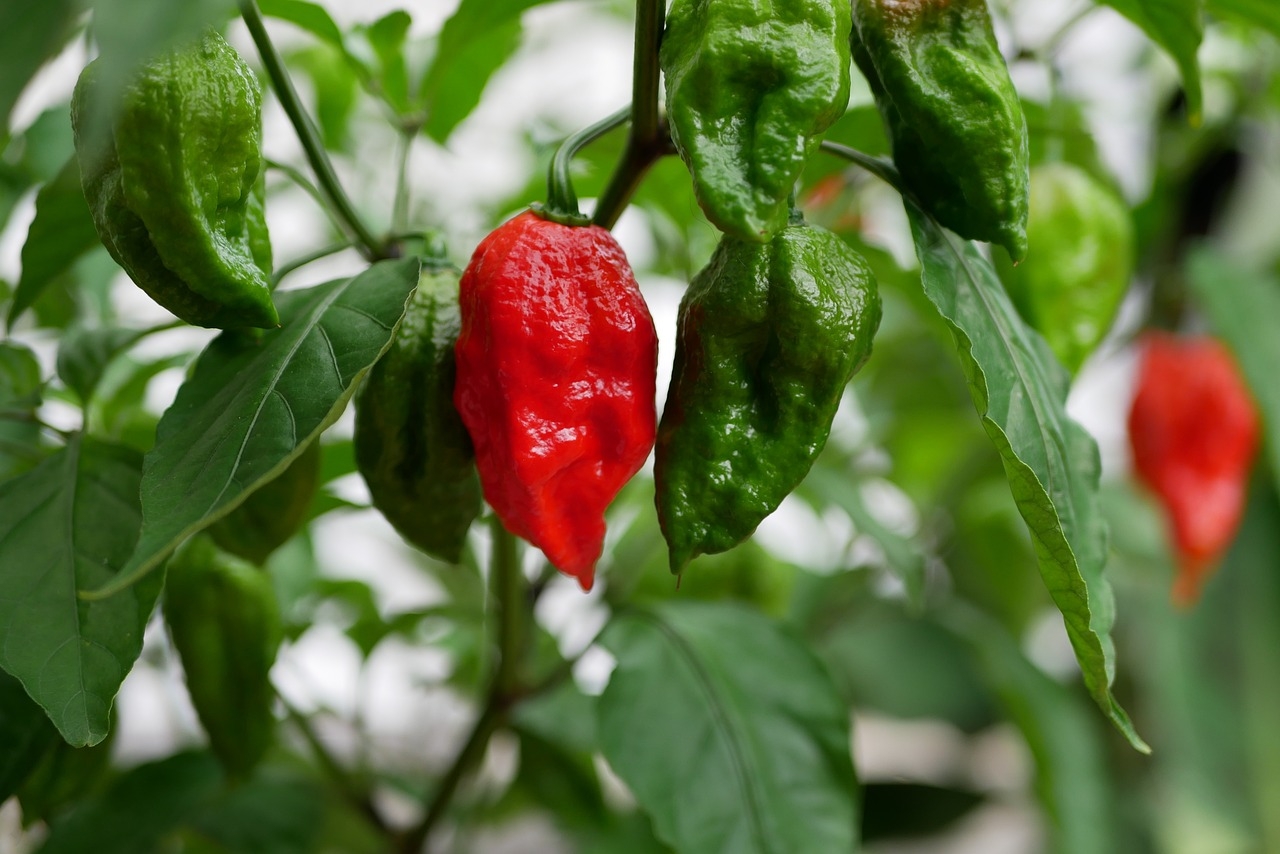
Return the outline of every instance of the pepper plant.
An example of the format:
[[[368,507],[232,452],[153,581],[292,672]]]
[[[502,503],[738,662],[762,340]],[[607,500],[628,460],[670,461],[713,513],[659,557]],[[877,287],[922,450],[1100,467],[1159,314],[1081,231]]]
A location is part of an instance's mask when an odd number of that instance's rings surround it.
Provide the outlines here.
[[[1232,0],[1025,2],[653,0],[583,4],[530,0],[411,4],[371,20],[311,0],[53,0],[0,6],[0,250],[0,305],[0,849],[48,852],[420,852],[424,851],[875,852],[906,838],[942,852],[1009,814],[1029,853],[1280,851],[1280,664],[1280,338],[1280,255],[1274,177],[1280,170],[1280,17],[1269,3]],[[556,110],[506,128],[510,164],[473,134],[514,76],[551,74],[550,53],[590,39],[559,23],[575,13],[631,43],[624,108],[569,128]],[[509,176],[452,202],[442,162]],[[571,107],[604,76],[581,64],[547,103]],[[911,765],[912,739],[942,731],[953,747]],[[1110,66],[1125,87],[1090,81],[1091,62]]]

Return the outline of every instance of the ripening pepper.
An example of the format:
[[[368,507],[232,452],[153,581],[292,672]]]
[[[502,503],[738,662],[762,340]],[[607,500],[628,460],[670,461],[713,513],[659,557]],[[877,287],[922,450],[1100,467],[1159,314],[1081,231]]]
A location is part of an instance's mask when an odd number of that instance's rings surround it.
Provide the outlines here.
[[[261,89],[252,71],[222,36],[211,30],[195,43],[163,54],[143,65],[123,89],[108,127],[98,127],[95,118],[103,113],[96,61],[85,68],[75,88],[71,113],[83,191],[101,242],[137,285],[155,301],[189,324],[219,328],[279,326],[270,288],[271,251],[263,209],[261,134]]]
[[[1171,334],[1156,332],[1143,337],[1136,389],[1128,421],[1134,469],[1139,479],[1156,493],[1171,525],[1178,559],[1178,574],[1173,590],[1174,601],[1185,606],[1196,602],[1203,583],[1232,542],[1244,511],[1249,471],[1258,450],[1260,426],[1256,408],[1228,350],[1216,340],[1205,337],[1179,338]]]
[[[1003,245],[1016,262],[1026,256],[1029,179],[1028,137],[1021,104],[997,45],[986,0],[853,0],[853,57],[869,83],[888,130],[896,166],[912,195],[943,225],[964,237]]]
[[[598,226],[567,226],[526,211],[498,228],[480,243],[462,276],[455,404],[473,441],[484,496],[506,528],[538,546],[557,569],[578,579],[584,590],[591,588],[605,533],[604,511],[623,485],[640,469],[652,448],[655,431],[656,336],[653,323],[623,251],[608,231]]]
[[[849,9],[846,0],[774,0],[768,4],[752,0],[672,0],[659,58],[666,82],[666,105],[673,141],[692,174],[696,196],[708,219],[724,232],[746,240],[767,241],[788,222],[788,199],[807,159],[820,142],[819,137],[847,108],[850,88]]]
[[[296,534],[306,520],[320,477],[320,445],[317,439],[311,442],[302,453],[277,476],[250,494],[248,498],[229,514],[206,529],[220,549],[261,566],[273,552]]]
[[[439,559],[455,564],[460,559],[468,530],[481,509],[481,493],[471,440],[453,402],[456,372],[455,348],[461,325],[459,306],[459,272],[445,262],[424,258],[421,276],[388,352],[374,365],[356,402],[354,446],[357,466],[369,489],[373,503],[406,540]]]
[[[673,572],[680,572],[696,555],[723,552],[747,538],[803,479],[824,445],[846,384],[868,358],[882,311],[875,277],[865,260],[831,232],[795,221],[766,245],[724,236],[707,266],[695,276],[681,303],[673,375],[657,437],[655,469],[657,509]]]
[[[233,777],[243,778],[251,772],[272,742],[275,726],[270,672],[283,634],[278,606],[269,577],[255,566],[219,550],[210,538],[199,534],[182,547],[169,561],[164,590],[164,613],[167,626],[181,660],[193,705],[210,741],[211,750]]]
[[[1027,236],[1031,251],[1023,262],[1015,267],[997,255],[997,265],[1007,292],[1028,324],[1041,333],[1060,361],[1074,374],[1109,330],[1129,284],[1133,263],[1133,226],[1129,210],[1114,192],[1079,167],[1062,161],[1038,166],[1031,171],[1031,192]]]

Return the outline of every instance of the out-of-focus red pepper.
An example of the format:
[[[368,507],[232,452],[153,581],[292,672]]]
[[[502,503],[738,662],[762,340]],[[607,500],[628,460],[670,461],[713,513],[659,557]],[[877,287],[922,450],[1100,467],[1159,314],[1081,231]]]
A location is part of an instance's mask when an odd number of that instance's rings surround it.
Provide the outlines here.
[[[642,466],[654,444],[657,341],[653,323],[623,251],[606,228],[562,225],[527,211],[494,230],[477,248],[460,281],[461,332],[457,344],[457,379],[454,401],[475,445],[477,465],[485,497],[507,529],[537,545],[560,571],[576,577],[585,591],[591,588],[605,533],[604,511],[620,489]]]
[[[1259,418],[1249,392],[1225,346],[1208,337],[1180,337],[1155,331],[1144,336],[1136,391],[1129,417],[1129,432],[1136,475],[1159,496],[1172,526],[1180,566],[1173,590],[1174,602],[1187,607],[1199,598],[1201,587],[1233,540],[1243,514],[1249,471],[1259,446]]]

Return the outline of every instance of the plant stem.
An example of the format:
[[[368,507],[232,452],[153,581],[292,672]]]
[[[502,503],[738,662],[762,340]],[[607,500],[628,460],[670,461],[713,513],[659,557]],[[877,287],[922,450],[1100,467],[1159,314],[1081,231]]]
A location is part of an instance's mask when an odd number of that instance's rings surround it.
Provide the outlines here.
[[[547,201],[545,205],[534,205],[533,209],[541,216],[556,222],[572,225],[587,225],[592,221],[581,214],[576,193],[572,185],[571,165],[572,159],[581,148],[623,123],[630,117],[630,107],[618,111],[569,136],[557,147],[548,170],[548,186]]]
[[[401,837],[399,849],[404,854],[418,854],[434,829],[446,812],[462,780],[482,759],[490,738],[501,726],[513,705],[521,695],[519,683],[525,643],[528,606],[515,537],[507,531],[495,517],[493,521],[493,547],[491,571],[496,618],[497,663],[494,668],[484,706],[463,746],[441,779],[421,821]]]
[[[239,0],[242,16],[259,53],[281,104],[293,125],[320,186],[337,216],[359,245],[362,253],[371,261],[386,257],[385,248],[360,219],[339,181],[314,124],[306,113],[279,54],[269,37],[260,11],[255,0]]]
[[[598,202],[592,219],[594,223],[606,228],[613,227],[650,167],[661,157],[673,152],[669,134],[659,116],[658,99],[660,70],[658,56],[665,20],[665,0],[637,0],[633,68],[633,89],[630,130],[621,160]]]
[[[401,233],[407,230],[409,217],[409,208],[408,167],[413,141],[417,131],[402,129],[399,135],[399,157],[394,198],[391,229],[393,233]]]
[[[288,275],[298,269],[314,262],[354,247],[355,245],[352,241],[348,240],[326,246],[292,260],[278,268],[273,274],[271,283],[273,290]]]
[[[847,146],[829,141],[822,141],[821,149],[851,162],[869,172],[887,183],[905,197],[910,196],[902,183],[901,177],[895,167],[889,160],[872,156]]]
[[[289,719],[298,729],[307,743],[325,775],[329,777],[349,803],[363,816],[383,832],[387,832],[387,825],[373,804],[364,788],[354,781],[327,749],[311,725],[310,720],[284,698],[281,694],[277,693],[277,697],[283,706]]]

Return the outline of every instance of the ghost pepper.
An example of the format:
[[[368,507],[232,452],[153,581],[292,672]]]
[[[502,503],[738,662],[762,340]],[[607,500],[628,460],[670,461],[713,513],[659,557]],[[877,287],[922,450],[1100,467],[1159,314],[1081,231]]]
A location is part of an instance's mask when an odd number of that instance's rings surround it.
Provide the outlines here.
[[[1182,338],[1166,333],[1151,333],[1144,337],[1135,395],[1128,421],[1134,468],[1138,477],[1157,494],[1171,524],[1178,561],[1178,574],[1173,590],[1174,601],[1185,606],[1195,603],[1204,582],[1232,542],[1240,523],[1245,503],[1248,475],[1259,446],[1259,418],[1248,390],[1225,346],[1208,337]]]
[[[456,347],[457,369],[454,402],[473,441],[483,494],[506,529],[538,546],[558,570],[577,578],[585,591],[591,588],[605,533],[604,511],[620,489],[644,463],[654,443],[657,339],[653,323],[622,249],[606,229],[593,225],[565,225],[527,211],[502,225],[479,244],[460,281],[461,329]]]

